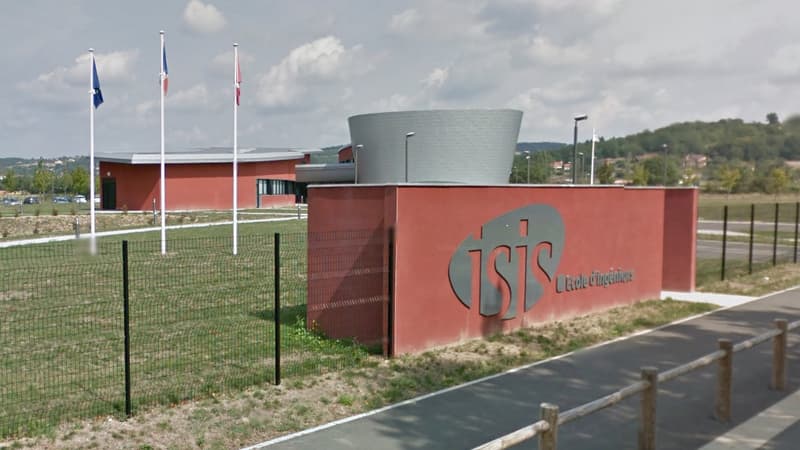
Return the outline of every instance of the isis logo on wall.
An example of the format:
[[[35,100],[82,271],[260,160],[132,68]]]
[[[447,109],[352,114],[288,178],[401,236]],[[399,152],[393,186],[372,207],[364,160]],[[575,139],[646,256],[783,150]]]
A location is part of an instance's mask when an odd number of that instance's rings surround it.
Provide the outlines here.
[[[503,319],[513,319],[524,294],[524,311],[530,310],[544,293],[544,288],[535,274],[540,271],[552,282],[563,251],[565,230],[563,221],[557,210],[549,205],[534,204],[510,212],[498,217],[483,225],[480,240],[469,236],[460,244],[449,263],[449,277],[452,288],[457,297],[467,308],[471,308],[473,299],[472,284],[474,271],[472,254],[479,253],[479,313],[484,316],[499,315],[503,309],[504,297],[509,298]],[[524,266],[524,292],[519,281],[520,266]],[[511,293],[505,297],[504,291]]]

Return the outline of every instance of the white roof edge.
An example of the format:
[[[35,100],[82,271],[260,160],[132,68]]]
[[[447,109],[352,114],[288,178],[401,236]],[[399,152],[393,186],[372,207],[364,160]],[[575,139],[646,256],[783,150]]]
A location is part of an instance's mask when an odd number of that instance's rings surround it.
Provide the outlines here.
[[[165,153],[165,162],[169,164],[231,163],[234,156],[230,153],[197,153],[183,152],[181,153]],[[239,153],[238,162],[263,162],[293,160],[302,160],[309,153],[316,153],[316,151],[300,150],[290,150],[285,151],[261,153]],[[134,164],[160,164],[160,153],[147,153],[125,152],[123,153],[99,153],[95,156],[98,161]]]

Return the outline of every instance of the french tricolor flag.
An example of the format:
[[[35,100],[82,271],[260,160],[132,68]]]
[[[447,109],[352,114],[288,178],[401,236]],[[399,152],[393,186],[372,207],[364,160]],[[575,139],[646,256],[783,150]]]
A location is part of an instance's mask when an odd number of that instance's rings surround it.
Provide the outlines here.
[[[164,95],[166,95],[168,90],[168,69],[165,45],[162,40],[162,60],[161,65],[162,63],[161,77]]]

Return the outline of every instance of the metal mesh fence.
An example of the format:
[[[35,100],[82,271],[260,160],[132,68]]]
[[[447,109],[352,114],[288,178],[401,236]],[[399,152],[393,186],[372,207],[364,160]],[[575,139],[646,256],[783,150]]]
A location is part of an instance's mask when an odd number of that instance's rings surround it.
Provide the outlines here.
[[[114,414],[122,411],[124,399],[124,384],[122,326],[121,262],[118,245],[99,245],[97,256],[89,256],[85,242],[73,242],[50,245],[1,249],[0,254],[0,436],[33,433],[66,418]]]
[[[281,328],[282,372],[288,376],[314,374],[356,366],[371,353],[386,353],[385,345],[388,341],[387,316],[389,302],[388,285],[388,235],[383,231],[352,231],[344,233],[285,234],[281,236],[281,287],[282,295]]]
[[[270,381],[274,372],[273,345],[274,324],[272,319],[273,295],[272,263],[273,247],[272,236],[242,236],[239,241],[238,255],[231,255],[231,238],[207,238],[169,241],[166,256],[160,255],[160,241],[131,242],[129,256],[130,288],[131,384],[133,406],[151,403],[173,403],[213,392]]]
[[[80,241],[0,248],[0,437],[35,434],[65,420],[103,415],[124,415],[148,404],[167,404],[265,382],[277,382],[281,372],[287,377],[316,375],[358,365],[371,353],[389,353],[390,246],[386,233],[369,231],[308,236],[304,233],[282,234],[279,249],[274,235],[240,236],[237,256],[232,255],[230,237],[168,240],[166,256],[160,254],[160,241],[136,240],[127,244],[99,241],[97,255],[89,255],[87,241]],[[276,335],[276,283],[280,288],[280,335]],[[128,327],[129,351],[126,365],[126,319]],[[308,307],[309,290],[315,294],[313,306]]]
[[[715,211],[706,211],[706,220],[701,228],[698,243],[698,259],[699,267],[703,267],[703,260],[722,261],[721,267],[716,264],[704,264],[708,269],[716,273],[698,273],[698,278],[703,277],[720,279],[753,272],[779,264],[796,262],[797,245],[798,215],[800,211],[800,204],[796,203],[749,204],[727,205],[727,214],[724,206]]]

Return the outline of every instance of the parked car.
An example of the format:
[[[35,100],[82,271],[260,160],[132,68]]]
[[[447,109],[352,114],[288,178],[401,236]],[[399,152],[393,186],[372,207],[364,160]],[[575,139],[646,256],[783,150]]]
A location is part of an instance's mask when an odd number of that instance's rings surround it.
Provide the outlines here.
[[[23,204],[39,204],[40,202],[39,198],[34,196],[28,196],[30,197],[26,197],[23,201]]]
[[[13,197],[7,197],[3,199],[3,204],[6,206],[13,206],[18,205],[20,204],[19,200]]]
[[[58,196],[53,198],[53,203],[56,204],[64,204],[69,203],[69,199],[66,197],[60,196]]]
[[[83,204],[88,203],[86,197],[83,195],[75,195],[72,200],[75,203],[79,203]]]

